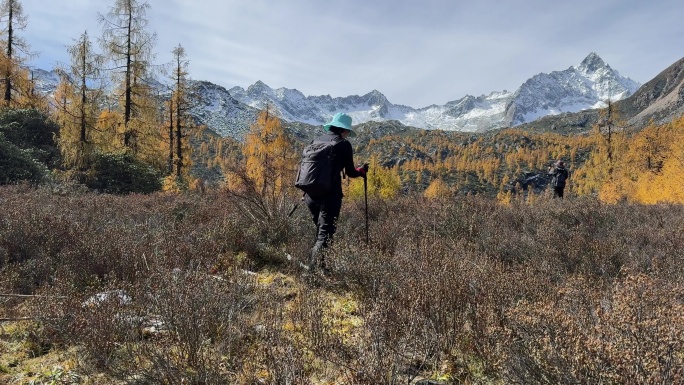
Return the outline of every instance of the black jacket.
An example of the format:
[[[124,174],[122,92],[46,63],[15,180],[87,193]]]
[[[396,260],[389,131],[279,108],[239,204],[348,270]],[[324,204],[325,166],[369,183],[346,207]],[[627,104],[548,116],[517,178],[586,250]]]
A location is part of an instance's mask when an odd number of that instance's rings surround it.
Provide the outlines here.
[[[552,181],[552,185],[557,188],[564,188],[566,184],[566,180],[567,180],[569,176],[569,172],[565,167],[561,166],[554,166],[549,170],[548,174],[553,177]]]
[[[364,176],[356,170],[353,158],[353,151],[351,143],[345,139],[342,139],[341,136],[333,133],[327,133],[317,138],[316,141],[340,141],[333,147],[333,168],[334,174],[329,197],[342,197],[342,176],[341,174],[343,170],[347,176],[354,178]]]

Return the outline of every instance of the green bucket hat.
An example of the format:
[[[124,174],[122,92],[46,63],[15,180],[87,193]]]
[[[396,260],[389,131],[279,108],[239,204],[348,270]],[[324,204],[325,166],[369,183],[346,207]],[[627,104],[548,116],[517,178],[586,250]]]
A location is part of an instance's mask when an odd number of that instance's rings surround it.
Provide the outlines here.
[[[323,126],[326,131],[330,131],[330,127],[335,126],[333,127],[338,127],[350,131],[350,136],[356,136],[356,134],[352,128],[352,118],[345,113],[336,113],[333,117],[331,121]]]

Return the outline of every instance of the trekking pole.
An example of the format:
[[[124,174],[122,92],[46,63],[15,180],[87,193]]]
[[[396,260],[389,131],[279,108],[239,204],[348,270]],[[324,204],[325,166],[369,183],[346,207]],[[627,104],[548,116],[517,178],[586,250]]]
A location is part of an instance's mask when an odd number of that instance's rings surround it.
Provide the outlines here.
[[[299,203],[296,203],[290,211],[287,216],[289,218],[291,217],[294,212],[295,212],[299,205]]]
[[[292,215],[296,210],[299,206],[300,204],[304,199],[304,195],[302,195],[302,197],[299,202],[296,203],[290,211],[287,216],[289,219]]]
[[[367,179],[366,175],[363,176],[364,184],[364,190],[365,212],[365,228],[366,234],[365,232],[366,244],[370,243],[369,242],[369,235],[368,214],[368,207],[367,186]]]

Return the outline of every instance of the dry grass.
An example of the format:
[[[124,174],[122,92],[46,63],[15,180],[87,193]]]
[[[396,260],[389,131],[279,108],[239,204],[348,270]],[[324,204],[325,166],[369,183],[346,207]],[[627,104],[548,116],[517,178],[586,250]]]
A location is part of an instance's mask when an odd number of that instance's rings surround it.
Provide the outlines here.
[[[684,262],[684,208],[676,206],[604,205],[590,198],[502,206],[490,200],[470,196],[450,201],[430,201],[413,196],[387,201],[369,201],[371,244],[366,246],[363,202],[345,202],[336,241],[327,256],[333,271],[333,279],[303,278],[301,269],[284,258],[285,250],[302,259],[314,237],[308,214],[301,207],[291,219],[268,223],[252,220],[248,209],[218,191],[203,195],[134,195],[123,197],[72,193],[64,195],[20,186],[0,188],[0,293],[38,294],[44,297],[0,298],[0,317],[36,317],[27,327],[3,322],[0,380],[20,384],[30,370],[40,384],[55,376],[73,376],[72,383],[189,384],[406,384],[426,377],[444,383],[494,384],[675,383],[682,380],[684,341]],[[29,368],[29,359],[52,356],[69,351],[68,365],[40,374]],[[100,302],[83,305],[96,293],[111,293]]]

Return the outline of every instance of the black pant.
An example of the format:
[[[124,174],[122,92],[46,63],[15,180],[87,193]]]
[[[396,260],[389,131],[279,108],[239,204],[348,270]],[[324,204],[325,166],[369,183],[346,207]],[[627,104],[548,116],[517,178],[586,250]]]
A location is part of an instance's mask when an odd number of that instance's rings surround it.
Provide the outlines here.
[[[557,197],[562,199],[564,194],[564,187],[554,187],[554,197]]]
[[[305,202],[312,216],[312,220],[316,226],[316,240],[311,252],[311,263],[315,266],[318,262],[321,250],[328,247],[336,230],[336,223],[340,213],[342,201],[342,197],[334,196],[330,196],[314,199],[305,194]],[[324,266],[322,259],[319,263]]]

